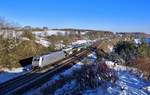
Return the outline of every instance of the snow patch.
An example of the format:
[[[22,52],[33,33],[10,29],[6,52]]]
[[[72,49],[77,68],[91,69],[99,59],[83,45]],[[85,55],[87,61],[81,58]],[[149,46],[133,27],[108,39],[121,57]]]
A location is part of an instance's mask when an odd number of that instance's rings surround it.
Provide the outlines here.
[[[148,86],[146,87],[142,88],[149,93],[150,93],[150,86]]]
[[[78,40],[75,42],[70,43],[73,45],[77,45],[86,44],[92,42],[91,40]]]
[[[21,41],[22,40],[25,41],[29,41],[30,39],[26,37],[22,37]]]
[[[30,67],[31,68],[30,64],[29,66],[27,66],[23,68],[24,67],[16,68],[11,69],[13,70],[6,69],[2,70],[4,71],[0,73],[0,83],[2,83],[9,80],[22,75],[27,73],[31,71]],[[27,69],[29,70],[24,70]]]
[[[36,35],[36,36],[43,37],[48,36],[62,34],[63,36],[66,32],[67,31],[63,31],[53,30],[50,30],[46,31],[37,31],[32,33]]]
[[[105,61],[105,62],[108,67],[113,69],[117,71],[131,71],[131,70],[135,72],[137,72],[137,69],[132,67],[122,66],[124,65],[118,65],[115,63],[111,61]]]
[[[141,39],[134,39],[135,44],[141,44],[141,42],[142,44]]]
[[[42,38],[39,38],[41,39],[36,40],[36,43],[43,45],[45,47],[49,47],[50,43],[50,41],[49,43],[46,39]]]
[[[96,61],[97,57],[95,52],[94,52],[90,54],[89,53],[88,58],[90,58],[95,59]]]

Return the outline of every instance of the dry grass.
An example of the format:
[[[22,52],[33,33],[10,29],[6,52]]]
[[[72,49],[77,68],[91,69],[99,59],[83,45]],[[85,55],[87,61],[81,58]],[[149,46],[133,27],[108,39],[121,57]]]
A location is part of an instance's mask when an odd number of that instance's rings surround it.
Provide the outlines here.
[[[137,59],[133,61],[132,61],[134,65],[134,67],[135,67],[141,71],[143,71],[141,72],[145,75],[146,79],[150,80],[150,58],[139,58]]]

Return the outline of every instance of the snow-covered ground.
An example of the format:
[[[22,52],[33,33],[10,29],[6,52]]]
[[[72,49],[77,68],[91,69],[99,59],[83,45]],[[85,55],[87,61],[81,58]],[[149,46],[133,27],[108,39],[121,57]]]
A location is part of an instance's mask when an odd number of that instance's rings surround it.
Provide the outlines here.
[[[28,95],[37,94],[41,94],[41,91],[40,93],[41,89],[43,89],[49,86],[50,85],[56,83],[59,79],[60,81],[61,76],[71,76],[74,70],[80,69],[82,67],[80,66],[84,64],[82,62],[78,62],[78,63],[71,67],[70,69],[66,70],[63,72],[54,76],[53,76],[51,80],[44,84],[40,87],[36,89],[32,89],[32,90],[26,93],[24,93],[24,95]]]
[[[129,71],[128,70],[130,69],[125,69],[125,67],[121,66],[117,66],[119,67],[115,67],[120,69],[116,69],[117,74],[119,77],[120,78],[116,81],[115,85],[112,85],[110,82],[106,82],[105,85],[103,85],[95,89],[90,89],[83,92],[82,95],[150,95],[150,82],[143,80],[145,79],[140,78],[133,73]],[[66,95],[70,95],[71,91],[76,87],[76,82],[77,81],[73,80],[72,81],[66,84],[61,88],[57,90],[56,90],[54,95]],[[107,62],[107,64],[111,64],[114,62]],[[65,90],[65,94],[64,93]]]
[[[43,45],[45,47],[49,47],[50,43],[49,41],[48,41],[44,38],[38,38],[36,41],[36,43]]]
[[[150,95],[150,91],[146,90],[146,87],[147,89],[150,85],[150,82],[147,82],[142,79],[138,78],[136,75],[131,73],[127,71],[119,71],[118,74],[119,78],[113,87],[111,84],[112,83],[107,83],[107,85],[106,86],[102,86],[97,88],[93,90],[89,90],[85,91],[83,95]]]
[[[4,71],[0,73],[0,83],[2,83],[9,80],[24,74],[30,72],[31,68],[30,70],[31,66],[27,66],[27,67],[22,68],[24,67],[17,68],[11,69],[13,70],[6,69],[2,70]],[[26,69],[27,69],[28,67],[28,70],[23,70]]]
[[[44,84],[40,87],[36,89],[32,89],[32,90],[24,94],[24,95],[39,94],[39,95],[42,93],[40,92],[42,88],[43,89],[51,85],[52,84],[56,83],[59,79],[60,81],[61,76],[63,76],[68,77],[72,75],[75,70],[77,70],[81,69],[81,67],[84,63],[83,64],[84,59],[82,60],[80,61],[82,62],[79,62],[74,65],[70,68],[61,73],[54,76],[53,76],[51,80]],[[94,51],[93,53],[89,54],[87,58],[94,62],[97,58],[95,55]],[[58,92],[56,90],[56,95],[60,95],[59,94],[57,94],[63,90],[61,89],[66,89],[66,86],[68,88],[67,83],[65,88],[62,88],[58,89]],[[71,89],[73,85],[71,84],[75,84],[75,80],[74,80],[72,81],[70,82],[72,83],[68,83],[68,84],[70,87]]]
[[[36,39],[35,42],[44,46],[45,47],[49,47],[51,43],[44,37],[48,36],[57,35],[59,34],[64,35],[65,33],[65,31],[51,30],[47,30],[49,31],[39,31],[31,32],[35,35]],[[27,38],[23,37],[22,40],[30,40]]]
[[[48,42],[47,39],[44,37],[48,36],[57,35],[62,34],[60,35],[65,35],[66,31],[54,30],[50,30],[46,31],[45,32],[43,31],[39,31],[33,32],[31,33],[35,34],[36,38],[36,43],[38,43],[44,46],[44,47],[48,47],[50,44],[49,40]],[[70,43],[70,44],[74,46],[83,44],[87,43],[87,44],[93,41],[89,40],[77,40],[77,41]],[[59,43],[58,46],[55,47],[60,47],[60,45]]]
[[[73,45],[71,46],[74,47],[82,45],[87,45],[87,46],[92,44],[94,41],[95,40],[87,40],[81,39],[83,40],[78,40],[69,44]]]
[[[79,40],[75,42],[72,42],[72,45],[83,44],[89,42],[91,40]]]
[[[125,68],[127,67],[121,66],[120,65],[113,67],[115,66],[112,66],[114,63],[110,61],[106,61],[106,64],[110,66],[111,67],[112,67],[116,70],[118,78],[120,78],[116,81],[115,85],[113,85],[109,82],[105,82],[107,83],[103,86],[103,85],[95,89],[92,89],[84,91],[83,95],[150,95],[150,82],[146,81],[143,79],[139,77],[134,73],[130,72],[131,68],[129,69]],[[69,94],[69,90],[68,89],[72,90],[76,85],[75,84],[75,80],[71,81],[71,82],[66,84],[61,88],[57,90],[56,89],[55,95],[65,95],[61,92],[66,90]]]
[[[53,30],[50,30],[46,31],[41,31],[31,32],[37,36],[43,37],[48,36],[62,34],[63,35],[67,32],[65,31]]]

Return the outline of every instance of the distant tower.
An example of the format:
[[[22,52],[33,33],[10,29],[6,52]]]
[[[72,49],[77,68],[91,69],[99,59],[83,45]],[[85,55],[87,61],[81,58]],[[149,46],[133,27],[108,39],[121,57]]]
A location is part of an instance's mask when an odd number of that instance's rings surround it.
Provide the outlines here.
[[[48,31],[48,27],[43,27],[43,29],[46,33]]]
[[[44,33],[46,37],[48,34],[48,27],[43,27],[43,31],[46,33]]]

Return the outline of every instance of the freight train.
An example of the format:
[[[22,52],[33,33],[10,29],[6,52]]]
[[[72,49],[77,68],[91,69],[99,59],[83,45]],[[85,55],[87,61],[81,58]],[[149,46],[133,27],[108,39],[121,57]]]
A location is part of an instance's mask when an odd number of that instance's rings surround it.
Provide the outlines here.
[[[56,51],[58,52],[54,52],[46,55],[34,57],[32,61],[32,66],[33,68],[38,67],[42,68],[43,67],[49,65],[47,64],[51,64],[65,58],[66,55],[65,52],[61,51]]]
[[[82,50],[87,48],[90,44],[87,45],[86,43],[81,45],[80,45],[65,49],[64,49],[60,51],[52,52],[52,53],[40,56],[37,56],[33,57],[32,62],[32,68],[42,68],[48,65],[50,65],[63,59],[67,57],[72,55],[72,56],[76,53]]]

